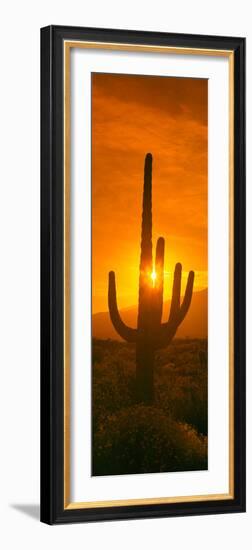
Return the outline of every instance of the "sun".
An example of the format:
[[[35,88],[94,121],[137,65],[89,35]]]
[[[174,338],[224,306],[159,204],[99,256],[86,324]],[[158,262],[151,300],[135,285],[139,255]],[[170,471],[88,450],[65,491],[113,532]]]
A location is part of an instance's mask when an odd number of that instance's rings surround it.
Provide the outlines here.
[[[157,275],[155,271],[152,271],[151,275],[152,283],[153,288],[155,286],[156,278],[157,280]]]

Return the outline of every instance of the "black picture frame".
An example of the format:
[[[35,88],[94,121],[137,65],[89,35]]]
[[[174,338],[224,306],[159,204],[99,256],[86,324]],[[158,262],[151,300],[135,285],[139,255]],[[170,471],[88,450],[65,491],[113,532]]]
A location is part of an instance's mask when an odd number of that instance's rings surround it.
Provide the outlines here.
[[[210,514],[245,511],[245,42],[245,38],[194,35],[57,26],[49,26],[41,29],[41,521],[50,524],[112,520]],[[63,195],[63,40],[79,40],[103,42],[168,46],[233,51],[234,55],[234,379],[234,499],[228,500],[186,502],[89,508],[64,510],[64,426],[63,321],[64,312],[63,273],[64,220]]]

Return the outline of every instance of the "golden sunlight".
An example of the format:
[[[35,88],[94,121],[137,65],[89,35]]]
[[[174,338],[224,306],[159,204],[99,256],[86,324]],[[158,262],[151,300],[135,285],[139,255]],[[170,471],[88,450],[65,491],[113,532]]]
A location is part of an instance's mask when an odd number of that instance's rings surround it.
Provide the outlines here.
[[[118,282],[118,299],[121,309],[133,306],[138,303],[139,263],[139,233],[142,211],[143,160],[145,152],[151,150],[153,155],[153,244],[161,234],[165,238],[166,251],[164,262],[164,302],[172,297],[173,278],[176,262],[180,261],[183,266],[180,296],[184,295],[188,273],[191,268],[195,271],[194,293],[208,287],[207,213],[208,209],[207,192],[208,127],[207,122],[208,105],[207,100],[208,81],[204,79],[178,78],[93,73],[92,80],[92,310],[94,314],[108,310],[107,275],[110,269],[116,269]],[[149,261],[143,279],[148,287],[155,291],[161,282],[158,268],[153,257],[153,264]]]
[[[155,287],[155,283],[157,278],[157,275],[155,271],[152,271],[151,276],[152,282],[152,286]]]

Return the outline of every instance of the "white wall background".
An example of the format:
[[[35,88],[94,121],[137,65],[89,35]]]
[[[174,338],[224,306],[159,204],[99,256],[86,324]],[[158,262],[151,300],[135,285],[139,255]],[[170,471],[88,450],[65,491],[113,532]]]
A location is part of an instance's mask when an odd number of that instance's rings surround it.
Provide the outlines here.
[[[51,549],[56,547],[62,550],[69,548],[112,549],[168,547],[179,549],[187,548],[194,550],[227,547],[231,550],[239,547],[246,550],[251,543],[252,500],[251,495],[251,467],[248,471],[248,513],[242,514],[121,522],[50,527],[39,523],[39,265],[39,28],[48,24],[73,25],[193,33],[246,36],[248,61],[247,90],[247,127],[251,121],[252,76],[250,67],[252,30],[249,2],[228,0],[205,2],[194,0],[171,3],[167,0],[126,0],[100,0],[45,0],[38,2],[16,0],[3,3],[1,10],[1,38],[0,129],[1,148],[0,177],[0,239],[1,261],[0,308],[1,364],[0,403],[0,516],[1,520],[0,543],[2,548]],[[252,387],[252,376],[250,368],[252,356],[250,346],[248,352],[248,398]],[[251,431],[252,400],[248,399],[248,435]],[[248,246],[248,281],[252,276],[252,256]],[[248,184],[248,210],[252,210],[252,190]],[[248,464],[251,464],[252,452],[251,436],[248,442]],[[252,234],[252,215],[248,215],[248,235]],[[252,303],[252,286],[248,290],[248,310]],[[248,183],[251,178],[250,153],[248,155]],[[251,133],[247,141],[248,154],[252,146]],[[250,326],[248,317],[248,341],[250,338]]]

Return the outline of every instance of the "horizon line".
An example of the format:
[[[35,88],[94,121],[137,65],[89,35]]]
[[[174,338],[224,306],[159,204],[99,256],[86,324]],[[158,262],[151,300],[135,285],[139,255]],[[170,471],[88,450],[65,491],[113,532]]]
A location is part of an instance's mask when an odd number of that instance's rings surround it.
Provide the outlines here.
[[[137,303],[129,306],[127,306],[120,308],[122,312],[136,307],[139,305]],[[207,290],[208,292],[208,286],[199,290],[193,291],[193,294],[191,295],[198,294]],[[105,313],[109,313],[109,309],[105,310],[99,311],[92,313],[92,316],[101,314]],[[171,297],[164,301],[164,304],[170,301],[171,301]],[[181,299],[184,297],[182,294]]]

